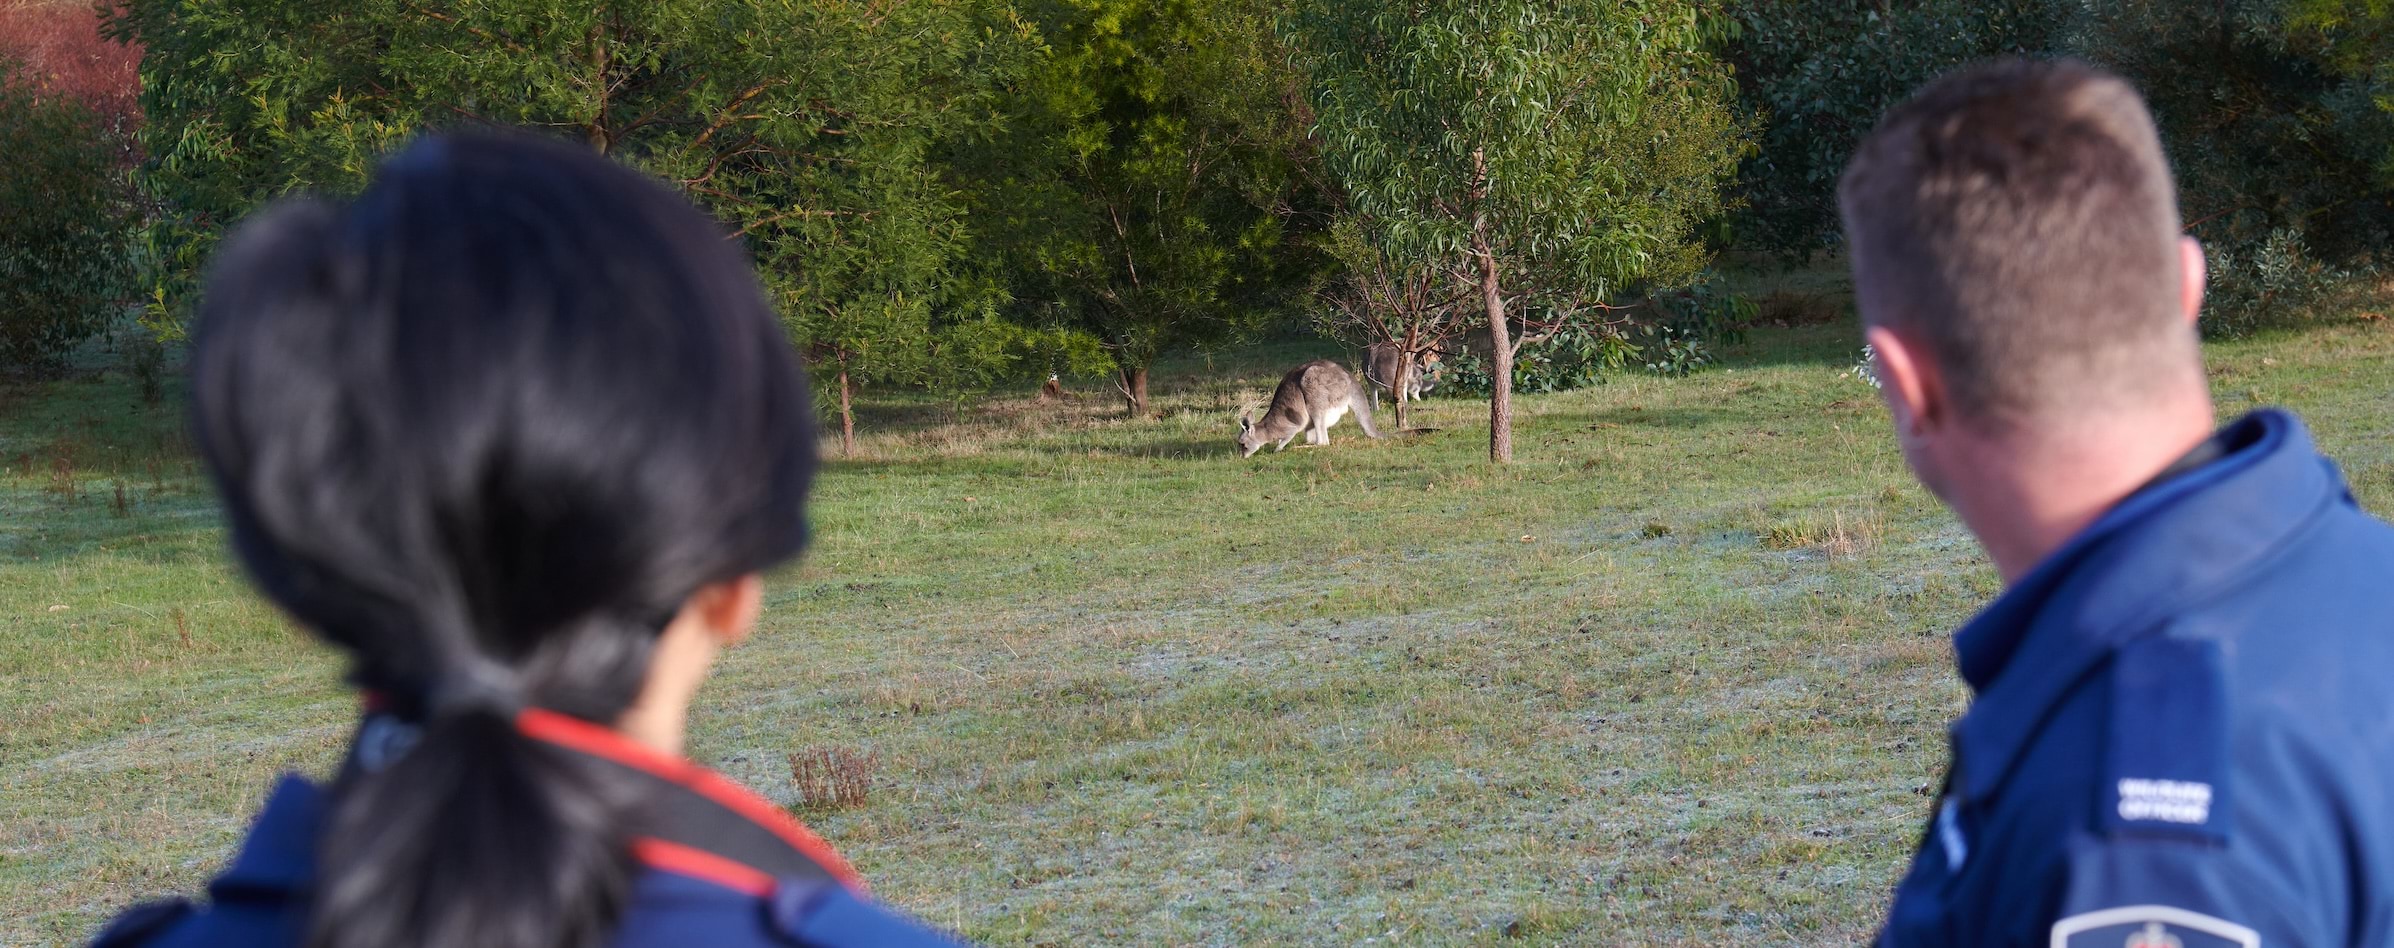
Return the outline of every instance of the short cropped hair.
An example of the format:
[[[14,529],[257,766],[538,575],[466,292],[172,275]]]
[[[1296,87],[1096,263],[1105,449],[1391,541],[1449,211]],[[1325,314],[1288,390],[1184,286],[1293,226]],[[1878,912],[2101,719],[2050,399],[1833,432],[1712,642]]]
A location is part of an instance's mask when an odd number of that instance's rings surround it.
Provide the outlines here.
[[[1856,153],[1839,184],[1840,205],[1865,322],[1906,330],[1929,349],[1961,416],[2000,427],[2086,409],[2131,407],[2169,384],[2201,376],[2199,344],[2181,311],[2180,219],[2171,175],[2152,117],[2128,83],[2082,62],[2009,59],[1974,66],[1935,81],[1889,113]]]

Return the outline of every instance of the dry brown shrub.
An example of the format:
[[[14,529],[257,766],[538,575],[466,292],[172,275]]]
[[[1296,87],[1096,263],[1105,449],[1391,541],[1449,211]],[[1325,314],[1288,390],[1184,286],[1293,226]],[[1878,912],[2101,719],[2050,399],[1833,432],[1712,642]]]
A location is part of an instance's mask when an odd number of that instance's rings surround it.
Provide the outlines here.
[[[878,754],[847,747],[826,745],[804,748],[789,755],[792,780],[799,808],[818,810],[839,809],[858,806],[866,802],[878,763]]]

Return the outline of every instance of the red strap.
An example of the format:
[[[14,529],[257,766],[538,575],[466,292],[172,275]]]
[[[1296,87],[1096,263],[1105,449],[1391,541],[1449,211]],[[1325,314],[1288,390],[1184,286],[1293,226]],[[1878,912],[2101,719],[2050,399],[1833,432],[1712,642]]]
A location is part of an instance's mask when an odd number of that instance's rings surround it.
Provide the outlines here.
[[[860,876],[829,844],[775,805],[714,772],[684,759],[667,755],[605,727],[545,709],[528,708],[519,713],[516,726],[526,736],[607,759],[670,780],[704,796],[777,835],[825,869],[851,889],[861,893],[866,889]],[[733,865],[739,864],[701,853]]]
[[[642,837],[632,840],[632,851],[635,858],[648,867],[694,877],[761,898],[772,896],[777,884],[772,877],[745,864],[704,851],[664,840]]]

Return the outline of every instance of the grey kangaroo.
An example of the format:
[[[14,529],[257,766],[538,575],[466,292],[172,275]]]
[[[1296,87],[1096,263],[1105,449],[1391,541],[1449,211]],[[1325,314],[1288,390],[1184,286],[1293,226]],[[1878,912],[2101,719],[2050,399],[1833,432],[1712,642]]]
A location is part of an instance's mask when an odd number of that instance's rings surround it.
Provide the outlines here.
[[[1377,408],[1381,392],[1395,393],[1395,379],[1400,359],[1399,346],[1389,342],[1377,342],[1368,347],[1365,357],[1365,376],[1370,383],[1373,404]],[[1435,386],[1443,353],[1435,348],[1417,356],[1407,379],[1406,396],[1408,401],[1418,401],[1424,394]]]
[[[1328,445],[1328,429],[1351,411],[1367,436],[1376,439],[1381,437],[1371,421],[1371,402],[1346,369],[1329,360],[1316,360],[1298,366],[1285,375],[1274,392],[1271,404],[1259,423],[1242,414],[1237,444],[1242,457],[1250,457],[1267,444],[1275,444],[1275,450],[1283,449],[1301,432],[1306,433],[1308,445]]]

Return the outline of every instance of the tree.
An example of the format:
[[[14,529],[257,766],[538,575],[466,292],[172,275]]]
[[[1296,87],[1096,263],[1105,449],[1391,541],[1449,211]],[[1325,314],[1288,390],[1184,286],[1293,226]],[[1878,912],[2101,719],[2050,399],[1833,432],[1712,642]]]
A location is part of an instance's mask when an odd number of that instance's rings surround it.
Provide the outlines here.
[[[412,0],[132,0],[114,16],[114,33],[146,44],[144,101],[150,115],[148,186],[166,209],[151,232],[162,267],[151,317],[165,333],[180,331],[181,302],[217,233],[259,203],[293,189],[345,192],[359,187],[378,156],[426,127],[486,123],[543,128],[656,171],[713,209],[753,249],[792,333],[837,385],[844,437],[853,437],[848,394],[859,381],[917,381],[931,365],[943,316],[987,307],[958,297],[943,277],[966,241],[960,197],[931,163],[940,144],[994,118],[991,95],[1035,54],[1031,31],[1001,6],[976,0],[781,3],[696,0],[612,3],[518,0],[434,5]]]
[[[2082,57],[2127,76],[2147,98],[2168,147],[2189,229],[2214,248],[2222,299],[2269,294],[2257,286],[2306,269],[2307,252],[2341,262],[2366,259],[2394,240],[2394,111],[2394,14],[2381,0],[2226,0],[2195,4],[2160,4],[2135,0],[1851,0],[1804,4],[1738,0],[1730,8],[1741,29],[1730,48],[1747,106],[1766,119],[1763,145],[1741,176],[1746,244],[1795,254],[1833,245],[1839,233],[1833,187],[1853,149],[1883,112],[1935,77],[1974,60],[2005,54]]]
[[[57,368],[72,347],[103,330],[125,307],[128,218],[116,139],[80,100],[58,93],[43,94],[7,60],[0,58],[0,153],[9,157],[0,167],[0,365],[44,370]]]
[[[1389,253],[1390,241],[1369,232],[1370,222],[1359,215],[1347,215],[1331,227],[1329,247],[1342,269],[1337,280],[1325,293],[1330,306],[1324,320],[1334,333],[1358,335],[1367,346],[1382,344],[1392,347],[1399,356],[1395,375],[1387,381],[1393,391],[1397,428],[1409,428],[1407,388],[1416,363],[1429,352],[1447,350],[1473,314],[1465,305],[1469,287],[1459,285],[1449,271],[1430,262]]]
[[[1147,412],[1149,366],[1166,349],[1221,341],[1252,327],[1269,312],[1301,300],[1307,256],[1290,231],[1303,138],[1288,105],[1298,100],[1296,79],[1271,33],[1271,8],[1257,0],[1031,0],[1024,7],[1050,51],[1035,73],[1016,88],[1008,133],[958,157],[957,167],[972,181],[984,234],[1003,242],[991,264],[1009,273],[1026,322],[1085,331],[1107,347],[1126,407],[1134,416]]]
[[[1725,56],[1736,67],[1742,108],[1760,119],[1759,143],[1742,168],[1737,190],[1745,205],[1737,216],[1739,241],[1745,246],[1799,256],[1835,245],[1841,236],[1834,195],[1836,183],[1852,153],[1885,112],[1928,81],[1971,61],[2002,54],[2030,54],[2053,49],[2061,24],[2052,0],[1815,0],[1795,4],[1782,0],[1732,0],[1727,11],[1734,28]]]
[[[2142,3],[2094,0],[2072,10],[2064,40],[2069,51],[2120,72],[2135,82],[2154,111],[2171,159],[2190,233],[2241,258],[2252,259],[2272,241],[2294,241],[2333,260],[2365,259],[2394,243],[2394,113],[2389,114],[2381,40],[2388,25],[2384,4],[2326,0],[2230,0],[2164,12]],[[2241,270],[2225,274],[2231,282],[2253,276]]]
[[[1745,146],[1725,69],[1706,52],[1724,26],[1691,0],[1630,0],[1618,3],[1558,3],[1551,0],[1434,0],[1397,6],[1311,0],[1293,17],[1286,32],[1313,78],[1312,92],[1324,161],[1357,210],[1386,222],[1380,230],[1395,255],[1434,262],[1470,280],[1493,343],[1490,458],[1503,463],[1512,457],[1510,308],[1527,298],[1549,312],[1582,312],[1634,281],[1668,284],[1693,278],[1705,259],[1695,228],[1723,211],[1721,192]]]

